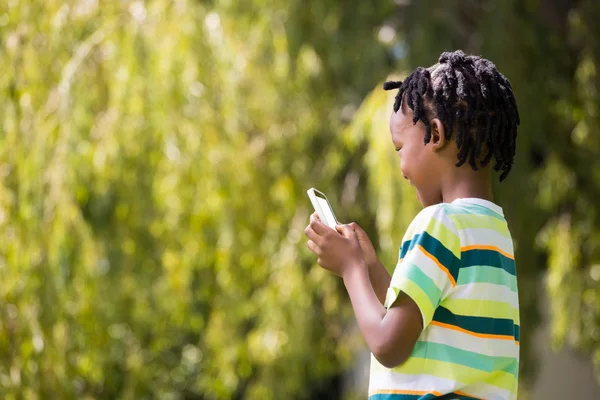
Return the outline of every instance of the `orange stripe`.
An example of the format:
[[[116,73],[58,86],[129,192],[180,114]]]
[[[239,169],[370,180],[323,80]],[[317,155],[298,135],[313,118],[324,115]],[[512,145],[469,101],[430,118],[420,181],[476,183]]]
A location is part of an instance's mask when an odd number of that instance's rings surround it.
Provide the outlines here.
[[[441,396],[443,394],[442,393],[435,391],[428,391],[406,390],[399,390],[387,389],[383,389],[381,390],[376,390],[369,393],[369,396],[379,394],[402,394],[421,395],[432,394],[437,396]]]
[[[461,252],[465,251],[474,250],[489,250],[496,251],[500,253],[506,257],[514,260],[514,255],[512,255],[495,246],[483,245],[473,245],[471,246],[461,247]]]
[[[457,326],[444,323],[437,321],[431,321],[430,324],[439,326],[445,328],[450,329],[464,333],[474,336],[482,338],[488,338],[506,340],[513,340],[518,346],[519,342],[515,341],[514,337],[507,335],[485,334],[473,332],[459,327]]]
[[[445,272],[453,286],[454,287],[456,286],[456,282],[454,278],[447,268],[442,264],[438,261],[436,257],[432,255],[428,252],[420,245],[416,245],[415,247],[419,247],[424,254],[426,256],[436,263],[437,265],[441,270]]]

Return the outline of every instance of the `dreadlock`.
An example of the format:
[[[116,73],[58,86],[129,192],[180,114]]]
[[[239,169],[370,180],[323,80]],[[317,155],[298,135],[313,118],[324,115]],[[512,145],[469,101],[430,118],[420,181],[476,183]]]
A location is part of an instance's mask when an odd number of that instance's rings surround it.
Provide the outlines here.
[[[444,126],[446,139],[450,139],[454,130],[456,132],[456,143],[459,150],[457,166],[461,166],[467,161],[475,171],[479,166],[486,167],[493,156],[495,160],[494,171],[501,171],[500,181],[504,180],[512,168],[516,147],[517,127],[521,122],[511,85],[507,78],[498,71],[493,63],[481,57],[466,55],[461,51],[443,53],[435,66],[428,69],[419,67],[403,81],[389,81],[384,84],[384,90],[399,89],[394,105],[394,112],[398,112],[404,102],[413,112],[413,124],[422,121],[426,128],[424,143],[429,143],[431,139],[431,129],[430,120],[435,117],[439,118]]]

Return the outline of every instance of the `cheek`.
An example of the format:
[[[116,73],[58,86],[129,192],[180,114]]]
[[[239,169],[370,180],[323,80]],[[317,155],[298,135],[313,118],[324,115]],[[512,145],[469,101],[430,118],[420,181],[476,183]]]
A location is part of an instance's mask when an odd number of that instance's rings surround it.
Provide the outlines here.
[[[400,166],[403,174],[410,179],[417,178],[413,175],[418,175],[419,154],[417,149],[413,149],[409,145],[401,150],[400,155]]]
[[[428,186],[428,182],[431,181],[429,172],[427,155],[423,151],[421,147],[417,149],[405,148],[402,149],[400,157],[400,168],[404,176],[408,178],[413,185],[419,190],[423,190]]]
[[[400,167],[402,172],[404,176],[406,176],[410,175],[410,169],[411,171],[410,164],[411,166],[410,156],[406,153],[402,154],[400,154]]]

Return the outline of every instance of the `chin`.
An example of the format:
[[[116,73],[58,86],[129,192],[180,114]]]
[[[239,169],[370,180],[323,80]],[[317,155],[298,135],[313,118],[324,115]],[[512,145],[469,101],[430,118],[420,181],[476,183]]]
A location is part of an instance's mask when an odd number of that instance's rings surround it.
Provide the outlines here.
[[[416,195],[417,199],[424,208],[437,204],[438,204],[442,201],[431,201],[431,199],[424,198],[424,196],[420,195],[420,194],[417,190]]]
[[[425,204],[425,203],[422,199],[418,191],[416,191],[416,197],[419,202],[423,207],[427,207],[429,205]]]

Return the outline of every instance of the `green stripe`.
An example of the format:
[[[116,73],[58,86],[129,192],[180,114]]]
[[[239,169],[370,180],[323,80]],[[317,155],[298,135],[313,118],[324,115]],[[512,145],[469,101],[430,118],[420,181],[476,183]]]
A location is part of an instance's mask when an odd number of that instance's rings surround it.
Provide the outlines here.
[[[458,230],[467,229],[489,229],[503,235],[503,236],[510,237],[510,233],[506,221],[488,217],[487,215],[463,214],[453,215],[449,218],[456,224]]]
[[[457,286],[473,283],[491,283],[508,287],[513,292],[517,293],[517,282],[515,276],[501,269],[488,266],[473,266],[462,268],[458,277]]]
[[[512,336],[516,341],[520,341],[520,326],[512,319],[502,319],[454,314],[443,305],[439,305],[434,312],[433,320],[442,323],[455,326],[471,332],[485,334],[508,336]]]
[[[419,213],[415,218],[409,227],[404,237],[406,242],[410,241],[414,241],[415,237],[427,231],[427,233],[441,243],[458,258],[460,257],[460,238],[455,232],[450,229],[441,221],[437,219],[439,215],[444,215],[447,208],[440,204],[437,209],[430,213],[426,212]]]
[[[412,240],[403,242],[400,252],[400,259],[407,257],[409,257],[408,252],[414,249],[414,247],[418,245],[422,247],[430,254],[434,256],[450,273],[453,277],[455,281],[458,277],[461,264],[460,259],[455,256],[455,254],[446,247],[439,241],[424,231],[421,233],[414,236]]]
[[[502,371],[487,372],[450,362],[421,358],[410,357],[404,364],[393,369],[394,372],[406,374],[423,374],[426,370],[426,374],[443,379],[447,379],[462,382],[483,382],[509,391],[516,395],[517,383],[517,378],[512,374]]]
[[[409,296],[417,305],[423,315],[424,322],[424,328],[428,325],[433,317],[435,309],[428,296],[417,284],[409,280],[401,280],[399,289]],[[394,298],[389,304],[388,308],[393,305]]]
[[[427,275],[416,265],[411,263],[407,266],[406,270],[405,274],[406,278],[412,280],[416,285],[420,287],[423,292],[427,295],[433,307],[437,307],[440,301],[442,292],[431,278]],[[404,269],[406,266],[403,265]]]
[[[502,371],[513,375],[517,378],[518,368],[518,360],[513,357],[499,357],[484,355],[453,347],[448,345],[431,342],[418,341],[414,348],[411,357],[436,360],[459,364],[463,366],[480,370],[485,372]]]
[[[519,310],[514,308],[508,303],[500,301],[455,298],[448,298],[444,300],[444,307],[450,310],[453,314],[502,319],[513,319],[517,325],[520,323],[519,318]]]
[[[369,396],[368,400],[431,400],[436,399],[459,400],[470,400],[478,398],[468,396],[460,395],[454,393],[450,393],[439,397],[433,394],[414,395],[408,394],[376,394]]]
[[[451,207],[446,207],[446,213],[449,215],[454,215],[458,214],[462,216],[469,215],[485,215],[496,219],[505,221],[505,218],[503,216],[488,208],[483,206],[471,204],[462,204],[459,206],[454,205]]]
[[[469,267],[482,265],[502,269],[513,275],[516,275],[516,268],[514,260],[505,256],[499,252],[494,250],[473,249],[461,252],[461,261],[463,267]]]
[[[387,291],[385,300],[384,305],[385,308],[388,309],[390,308],[398,297],[399,295],[400,289],[390,286]]]
[[[460,249],[461,245],[459,236],[455,233],[450,230],[444,223],[438,220],[434,217],[427,226],[425,230],[429,235],[435,238],[445,247],[453,253],[455,257],[460,258]]]

